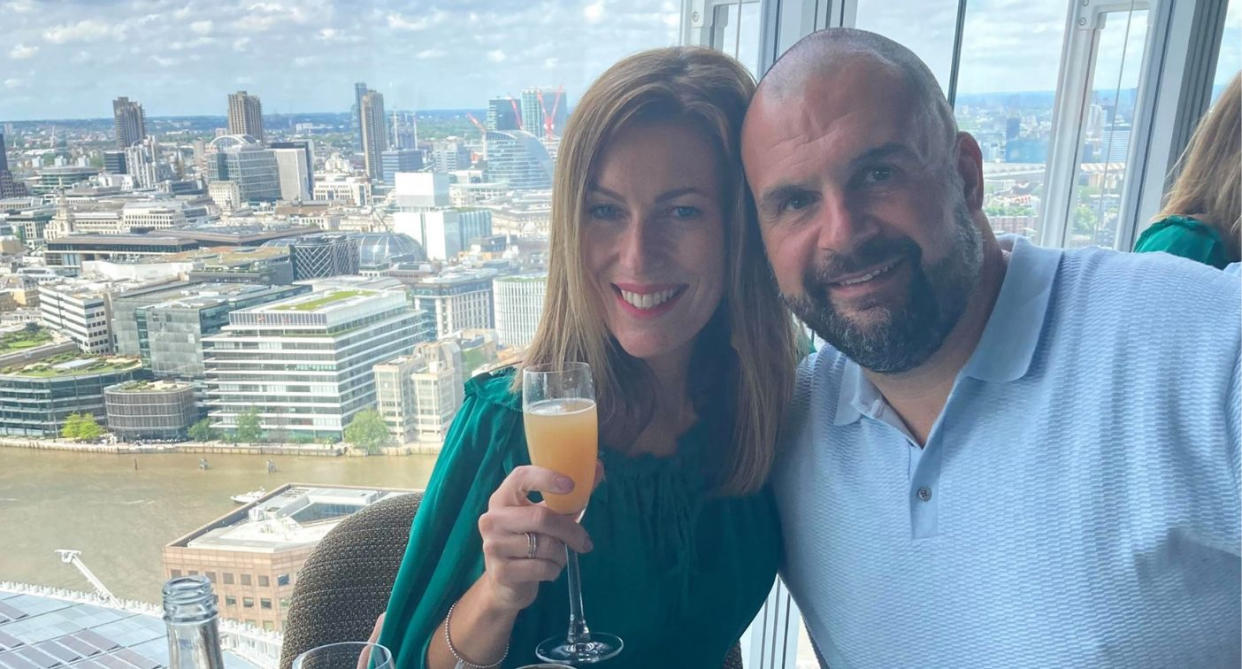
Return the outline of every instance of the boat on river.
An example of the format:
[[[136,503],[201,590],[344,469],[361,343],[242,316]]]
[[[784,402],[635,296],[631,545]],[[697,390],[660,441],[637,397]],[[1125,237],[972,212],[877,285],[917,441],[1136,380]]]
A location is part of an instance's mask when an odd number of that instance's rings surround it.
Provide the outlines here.
[[[230,497],[231,500],[238,504],[248,504],[262,498],[267,492],[264,487],[257,490],[238,494]]]

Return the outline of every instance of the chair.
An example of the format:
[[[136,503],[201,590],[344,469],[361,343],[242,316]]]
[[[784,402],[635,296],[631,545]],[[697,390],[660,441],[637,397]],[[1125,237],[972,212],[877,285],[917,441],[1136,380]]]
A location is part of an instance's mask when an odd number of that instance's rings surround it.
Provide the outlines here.
[[[347,518],[328,533],[308,558],[298,573],[285,626],[280,663],[280,669],[290,669],[294,657],[311,648],[329,643],[366,640],[371,635],[376,619],[386,608],[394,581],[407,545],[410,527],[422,497],[422,492],[387,499],[369,506]],[[723,669],[743,669],[740,648],[735,644],[727,656]]]

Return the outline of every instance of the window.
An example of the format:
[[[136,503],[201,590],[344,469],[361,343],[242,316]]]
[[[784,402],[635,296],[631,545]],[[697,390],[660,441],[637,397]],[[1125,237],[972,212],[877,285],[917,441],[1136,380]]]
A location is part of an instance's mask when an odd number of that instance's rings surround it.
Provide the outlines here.
[[[170,572],[171,578],[178,578],[182,576],[182,571],[179,569],[171,569]]]
[[[237,605],[237,600],[235,596],[231,595],[225,595],[225,602],[227,607],[235,608]]]
[[[205,575],[208,579],[210,581],[214,584],[216,581],[216,572],[206,571]]]
[[[270,583],[269,576],[265,575],[258,575],[258,583],[259,587],[269,587]]]
[[[223,584],[230,585],[234,584],[234,574],[227,572],[222,573]]]
[[[260,598],[260,605],[261,609],[272,609],[272,600],[267,598]]]
[[[1213,81],[1212,96],[1213,103],[1217,100],[1232,77],[1242,69],[1242,0],[1229,0],[1224,25]]]
[[[282,574],[277,577],[277,586],[288,586],[290,583],[290,576],[287,574]]]
[[[240,584],[244,586],[248,586],[252,585],[252,579],[251,574],[244,573],[240,575]]]
[[[251,597],[243,597],[243,608],[254,608],[254,599]]]
[[[274,631],[275,627],[273,622],[269,620],[263,620],[262,625],[263,629],[269,631]]]

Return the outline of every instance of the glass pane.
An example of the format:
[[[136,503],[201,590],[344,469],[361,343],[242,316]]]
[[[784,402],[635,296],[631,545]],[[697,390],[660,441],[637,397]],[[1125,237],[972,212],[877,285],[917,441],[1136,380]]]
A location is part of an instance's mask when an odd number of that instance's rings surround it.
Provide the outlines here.
[[[967,4],[955,112],[960,129],[971,133],[979,143],[984,161],[985,212],[997,233],[1013,233],[1037,240],[1044,193],[1044,179],[1067,7],[1063,0],[1032,0],[1020,4],[1000,0],[974,0]]]
[[[758,78],[758,65],[760,26],[760,4],[755,0],[747,0],[743,2],[716,6],[714,10],[714,28],[713,47],[733,56],[749,69]]]
[[[1092,78],[1090,104],[1085,122],[1079,164],[1070,199],[1072,204],[1066,246],[1072,248],[1095,245],[1112,248],[1116,243],[1120,200],[1126,177],[1126,163],[1134,114],[1138,83],[1147,31],[1148,10],[1109,13],[1098,37],[1096,62]]]
[[[1242,67],[1242,0],[1229,0],[1213,84],[1212,99],[1214,103],[1231,79]]]
[[[859,0],[854,27],[878,33],[896,41],[910,49],[926,63],[940,84],[943,91],[947,92],[951,72],[953,44],[956,30],[957,0]]]

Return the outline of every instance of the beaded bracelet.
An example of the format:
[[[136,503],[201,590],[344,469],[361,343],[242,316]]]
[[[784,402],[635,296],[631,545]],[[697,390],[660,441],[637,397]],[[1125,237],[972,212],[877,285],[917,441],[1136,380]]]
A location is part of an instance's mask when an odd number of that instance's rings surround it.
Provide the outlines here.
[[[446,617],[444,626],[445,630],[445,638],[446,644],[450,652],[457,661],[456,669],[493,669],[501,664],[507,657],[509,650],[509,646],[507,642],[504,653],[501,658],[492,664],[482,665],[475,664],[465,659],[458,651],[453,644],[450,633],[451,618],[457,604],[455,601],[451,606]]]

